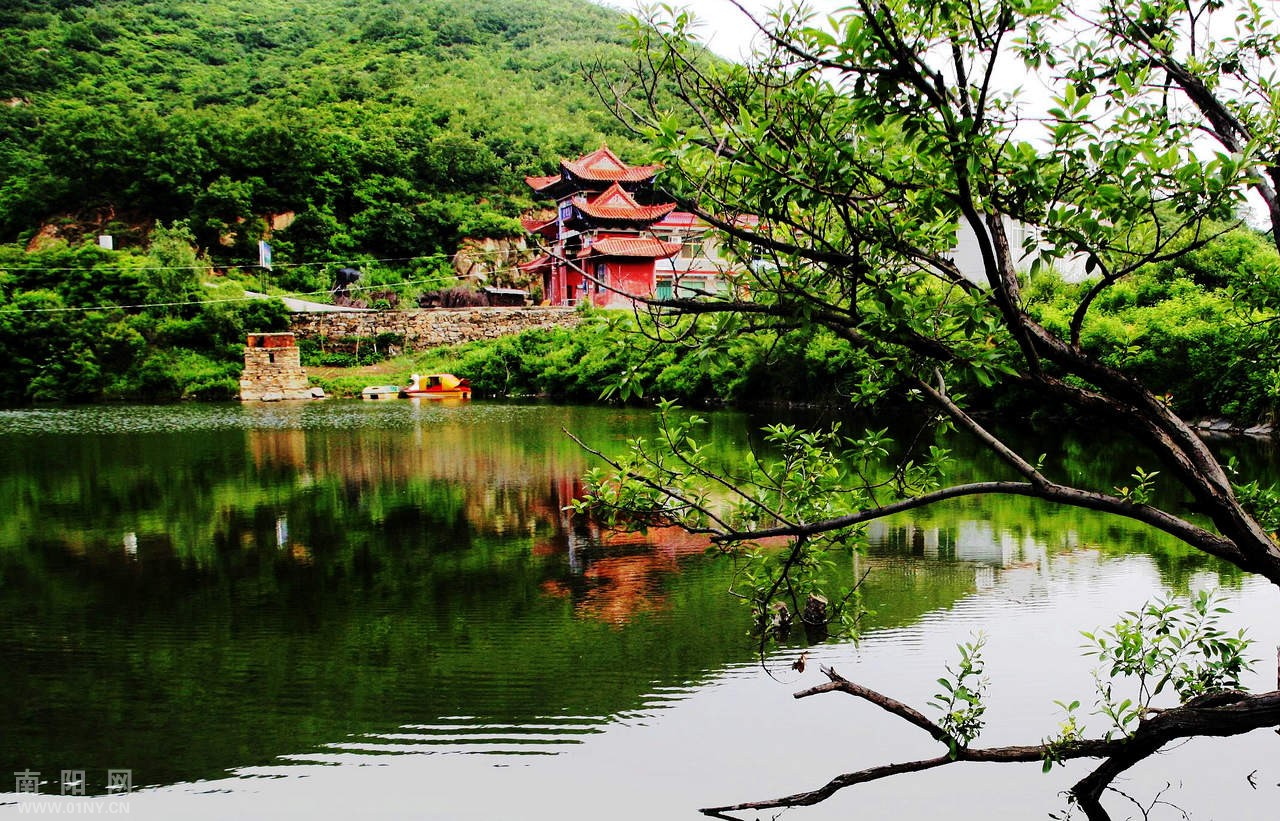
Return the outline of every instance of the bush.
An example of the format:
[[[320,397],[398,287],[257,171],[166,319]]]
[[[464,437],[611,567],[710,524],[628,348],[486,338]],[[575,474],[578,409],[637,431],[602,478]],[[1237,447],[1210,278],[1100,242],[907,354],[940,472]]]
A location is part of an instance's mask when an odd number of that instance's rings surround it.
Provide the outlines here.
[[[217,302],[241,294],[235,284],[223,282],[214,298],[198,283],[187,231],[180,225],[155,231],[150,252],[108,252],[89,244],[74,249],[62,243],[32,254],[11,246],[0,247],[0,264],[9,268],[0,277],[0,403],[12,405],[27,402],[83,402],[103,399],[165,401],[185,396],[219,398],[236,395],[246,333],[288,329],[289,313],[280,301]],[[153,297],[171,301],[211,300],[202,304],[135,307]],[[109,306],[114,303],[124,307],[74,312],[56,310],[68,307]],[[177,271],[159,272],[155,269],[176,265]]]
[[[240,386],[238,378],[228,376],[222,377],[213,377],[188,383],[183,390],[183,398],[205,401],[216,401],[233,400],[239,397]]]
[[[664,397],[694,404],[751,401],[823,401],[839,397],[840,367],[850,354],[834,338],[823,335],[794,335],[768,349],[754,341],[728,336],[718,349],[702,349],[673,344],[649,347],[638,340],[634,317],[628,314],[597,311],[576,328],[533,329],[517,335],[414,355],[410,369],[421,372],[448,371],[468,378],[477,396],[544,396],[567,401],[595,401],[603,397],[617,397],[620,381],[626,376],[633,385],[647,386],[644,395],[627,394],[639,401]]]
[[[1081,332],[1081,346],[1108,364],[1136,376],[1158,393],[1166,394],[1178,413],[1188,416],[1222,416],[1244,423],[1274,420],[1280,400],[1280,345],[1272,331],[1280,301],[1280,257],[1266,240],[1252,231],[1234,230],[1168,263],[1142,270],[1103,291],[1095,302]],[[1028,287],[1029,304],[1036,317],[1052,330],[1065,333],[1079,299],[1089,285],[1071,285],[1039,276]]]

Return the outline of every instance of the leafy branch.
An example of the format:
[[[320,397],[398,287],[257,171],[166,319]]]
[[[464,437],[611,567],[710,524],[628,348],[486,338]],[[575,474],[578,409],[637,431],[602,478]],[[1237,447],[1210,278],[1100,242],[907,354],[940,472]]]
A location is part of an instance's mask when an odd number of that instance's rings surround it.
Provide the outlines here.
[[[1169,687],[1177,694],[1180,703],[1239,689],[1241,674],[1252,667],[1245,655],[1250,643],[1242,630],[1233,636],[1224,631],[1218,622],[1228,611],[1219,605],[1214,595],[1205,590],[1186,604],[1168,600],[1152,601],[1139,610],[1129,611],[1113,626],[1097,634],[1085,633],[1088,653],[1104,664],[1095,674],[1099,696],[1098,713],[1108,719],[1114,731],[1128,736],[1145,716],[1155,709],[1153,701]],[[1124,699],[1114,694],[1116,679],[1131,681],[1136,693]]]
[[[1056,735],[1037,744],[982,748],[969,746],[983,726],[985,680],[981,638],[959,646],[960,660],[939,682],[943,689],[929,703],[944,713],[936,722],[904,703],[846,679],[829,666],[821,668],[828,682],[795,693],[796,699],[838,691],[858,698],[924,731],[948,749],[938,757],[877,766],[837,776],[817,789],[773,799],[702,809],[704,815],[737,821],[732,812],[813,805],[848,787],[907,773],[939,768],[958,762],[1041,762],[1045,773],[1054,765],[1081,758],[1102,759],[1095,769],[1071,788],[1070,795],[1091,821],[1110,821],[1099,798],[1117,776],[1174,740],[1204,735],[1231,736],[1280,723],[1280,690],[1255,695],[1238,690],[1240,672],[1248,667],[1242,655],[1249,642],[1243,635],[1227,636],[1217,624],[1224,612],[1213,596],[1205,592],[1184,605],[1160,600],[1142,607],[1099,636],[1123,636],[1119,662],[1099,676],[1100,700],[1105,702],[1115,683],[1109,676],[1140,678],[1140,709],[1124,708],[1124,716],[1133,715],[1120,734],[1110,731],[1098,738],[1087,738],[1076,714],[1081,702],[1057,703],[1067,714]],[[1183,700],[1168,708],[1154,709],[1148,703],[1168,683]],[[1116,640],[1106,639],[1103,653],[1109,658],[1115,657]]]
[[[984,635],[979,634],[973,642],[959,645],[960,659],[955,667],[948,665],[946,669],[948,675],[936,680],[943,690],[935,695],[929,703],[943,712],[939,725],[949,736],[950,753],[954,758],[962,747],[966,747],[978,737],[985,723],[983,717],[987,708],[982,700],[989,681],[985,675],[981,652],[986,640]]]

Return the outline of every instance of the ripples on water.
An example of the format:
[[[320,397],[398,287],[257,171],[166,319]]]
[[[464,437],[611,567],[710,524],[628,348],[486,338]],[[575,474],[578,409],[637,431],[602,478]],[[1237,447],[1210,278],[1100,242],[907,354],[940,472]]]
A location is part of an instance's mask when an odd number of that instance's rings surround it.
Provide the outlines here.
[[[989,743],[1035,742],[1057,728],[1053,700],[1088,692],[1092,685],[1078,630],[1104,624],[1154,593],[1227,583],[1228,595],[1266,648],[1280,641],[1269,590],[1085,517],[1028,513],[1027,506],[965,507],[919,524],[906,518],[874,532],[872,549],[849,569],[853,577],[870,568],[864,603],[872,610],[862,641],[814,647],[804,674],[793,670],[799,645],[756,660],[742,610],[725,594],[732,568],[702,556],[702,545],[673,537],[615,538],[573,525],[561,511],[586,460],[558,432],[564,426],[611,443],[650,429],[646,411],[491,405],[327,402],[300,405],[117,407],[0,412],[0,501],[11,514],[0,530],[0,655],[9,701],[26,709],[0,714],[0,748],[6,769],[133,765],[149,789],[132,799],[131,818],[193,817],[643,819],[697,818],[696,807],[811,789],[840,771],[935,753],[929,743],[851,698],[835,695],[796,701],[790,693],[821,681],[820,663],[924,708],[957,644],[984,630],[991,680]],[[1043,777],[1033,768],[966,768],[872,787],[787,818],[1026,819],[1060,809],[1066,773]],[[1234,777],[1253,758],[1264,785],[1280,781],[1274,735],[1206,753],[1189,746],[1128,785],[1150,796],[1165,777],[1187,782],[1180,799],[1249,819],[1277,793],[1205,789],[1196,778],[1209,761]],[[741,418],[715,417],[721,429],[708,440],[726,451],[742,447]]]
[[[553,716],[540,716],[527,723],[513,724],[492,724],[474,716],[442,716],[436,724],[406,724],[401,727],[402,732],[363,734],[344,741],[325,745],[336,753],[349,752],[364,754],[452,753],[502,755],[555,755],[563,744],[581,744],[587,736],[604,732],[604,725],[612,722],[611,717]],[[290,756],[291,760],[306,761],[324,760],[318,756]]]
[[[537,407],[494,404],[465,405],[416,400],[398,402],[362,402],[266,403],[258,405],[205,403],[156,406],[127,406],[97,405],[84,407],[10,410],[0,410],[0,435],[134,434],[236,430],[310,430],[401,429],[419,424],[466,419],[515,424],[540,416]]]

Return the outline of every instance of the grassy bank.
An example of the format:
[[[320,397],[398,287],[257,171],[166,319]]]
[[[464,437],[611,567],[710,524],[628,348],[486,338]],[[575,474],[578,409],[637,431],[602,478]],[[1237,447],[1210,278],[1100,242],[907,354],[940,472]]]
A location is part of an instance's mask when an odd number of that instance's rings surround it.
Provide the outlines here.
[[[722,339],[700,344],[655,340],[653,327],[642,328],[631,314],[598,311],[576,328],[539,329],[497,339],[406,354],[358,367],[334,367],[303,359],[313,382],[335,396],[355,396],[368,384],[406,384],[411,373],[450,372],[469,379],[478,397],[541,396],[567,401],[595,401],[602,398],[640,401],[662,395],[690,404],[735,403],[754,399],[824,401],[847,395],[848,387],[840,382],[842,352],[835,340],[822,333],[791,334],[762,343],[759,339]]]
[[[624,312],[595,312],[575,329],[537,330],[489,341],[408,354],[362,367],[318,368],[307,362],[314,381],[332,395],[353,396],[368,384],[406,384],[411,373],[450,372],[469,378],[479,397],[542,396],[568,401],[675,399],[686,404],[739,404],[749,402],[851,403],[855,400],[877,400],[847,376],[860,352],[827,333],[809,329],[748,338],[734,334],[732,328],[690,330],[686,323],[661,330]],[[1243,425],[1276,420],[1280,395],[1280,338],[1273,330],[1280,313],[1280,258],[1262,236],[1240,229],[1164,265],[1145,270],[1110,288],[1096,301],[1082,329],[1081,344],[1099,360],[1142,379],[1186,418],[1225,417]],[[1064,328],[1091,283],[1072,285],[1046,274],[1027,284],[1028,308],[1049,328]],[[988,390],[984,384],[960,370],[955,388],[978,398]],[[1016,393],[992,410],[1013,414],[1022,412]]]

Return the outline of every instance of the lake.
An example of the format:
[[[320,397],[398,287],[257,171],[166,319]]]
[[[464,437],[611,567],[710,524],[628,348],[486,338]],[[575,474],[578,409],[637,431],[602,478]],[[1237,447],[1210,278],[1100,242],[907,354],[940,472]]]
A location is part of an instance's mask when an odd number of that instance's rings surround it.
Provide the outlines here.
[[[790,669],[804,639],[758,658],[746,610],[727,593],[735,567],[691,537],[605,534],[564,513],[591,461],[562,431],[568,428],[606,452],[655,429],[650,411],[537,405],[326,402],[300,405],[115,407],[0,412],[0,813],[22,815],[40,800],[48,813],[125,812],[132,818],[695,819],[698,807],[767,798],[817,787],[839,772],[938,753],[930,739],[839,693],[797,701],[790,694],[823,681],[818,662],[924,710],[957,645],[984,631],[990,688],[984,745],[1030,743],[1055,734],[1061,716],[1054,699],[1092,701],[1092,662],[1080,655],[1081,630],[1103,626],[1155,595],[1221,588],[1233,626],[1249,626],[1260,662],[1246,683],[1259,691],[1275,687],[1276,591],[1135,524],[1016,499],[968,499],[875,525],[866,555],[846,557],[850,576],[867,571],[863,638],[813,646],[805,673]],[[1062,792],[1087,768],[966,764],[846,790],[820,806],[786,811],[784,818],[1026,819],[1066,813]],[[1268,731],[1230,740],[1196,740],[1144,763],[1116,785],[1145,806],[1160,796],[1150,818],[1273,819],[1280,792],[1280,736]],[[1059,475],[1085,476],[1103,488],[1124,483],[1141,457],[1114,444],[1064,437],[1036,444]],[[753,430],[774,418],[717,411],[702,438],[727,462],[762,444]],[[1277,478],[1277,455],[1268,444],[1226,443],[1246,469]],[[991,459],[955,441],[959,476],[993,471]],[[83,771],[87,798],[59,798],[62,770]],[[129,773],[129,797],[108,797],[108,769]],[[40,798],[15,794],[18,773],[39,781]],[[1107,801],[1118,819],[1142,814],[1115,794]]]

